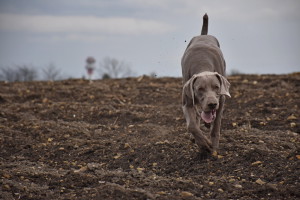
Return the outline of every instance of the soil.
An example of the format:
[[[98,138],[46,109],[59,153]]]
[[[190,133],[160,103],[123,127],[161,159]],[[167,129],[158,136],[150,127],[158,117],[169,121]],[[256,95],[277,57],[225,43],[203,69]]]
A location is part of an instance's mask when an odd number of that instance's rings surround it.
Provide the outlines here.
[[[186,123],[181,110],[181,96],[182,80],[178,78],[152,78],[145,76],[137,78],[98,80],[91,83],[86,80],[69,80],[50,82],[20,82],[10,83],[0,82],[0,194],[2,199],[150,199],[300,199],[300,193],[300,148],[300,73],[285,75],[240,75],[227,77],[231,85],[230,91],[232,98],[227,98],[222,123],[222,130],[218,155],[203,157],[186,128]],[[204,132],[208,130],[203,126]]]

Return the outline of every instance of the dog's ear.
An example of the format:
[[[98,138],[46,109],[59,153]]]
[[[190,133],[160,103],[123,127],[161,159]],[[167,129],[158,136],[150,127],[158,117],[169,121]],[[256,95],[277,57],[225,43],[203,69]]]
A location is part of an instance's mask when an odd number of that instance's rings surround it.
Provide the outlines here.
[[[197,77],[195,76],[191,77],[184,85],[183,87],[182,98],[182,102],[184,106],[185,104],[194,106],[195,104],[194,91],[193,86],[195,81]]]
[[[221,95],[225,95],[229,97],[231,97],[230,93],[229,92],[230,83],[228,81],[225,77],[219,74],[216,74],[218,78],[220,81],[221,85],[221,89],[220,93]]]

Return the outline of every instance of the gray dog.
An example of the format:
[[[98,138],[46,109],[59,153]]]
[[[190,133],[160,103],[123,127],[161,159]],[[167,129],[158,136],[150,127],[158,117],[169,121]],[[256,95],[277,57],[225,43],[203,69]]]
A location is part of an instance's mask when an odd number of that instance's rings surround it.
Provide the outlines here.
[[[208,17],[206,13],[203,17],[203,23],[201,35],[193,38],[188,45],[181,60],[183,79],[182,106],[184,115],[186,119],[188,131],[192,133],[198,146],[203,153],[211,153],[216,154],[216,151],[219,145],[220,129],[224,103],[225,101],[225,96],[230,97],[229,90],[230,84],[225,77],[226,64],[222,54],[218,40],[213,36],[207,35],[208,29]],[[204,135],[200,129],[200,122],[201,118],[206,124],[211,124],[210,140]]]

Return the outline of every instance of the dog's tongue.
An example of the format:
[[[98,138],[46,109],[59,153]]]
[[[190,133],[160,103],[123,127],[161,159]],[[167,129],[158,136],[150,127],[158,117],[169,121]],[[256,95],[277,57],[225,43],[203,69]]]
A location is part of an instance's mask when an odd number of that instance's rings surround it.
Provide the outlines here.
[[[216,114],[215,110],[207,112],[202,111],[201,113],[201,117],[206,123],[210,123],[215,119],[216,115]]]

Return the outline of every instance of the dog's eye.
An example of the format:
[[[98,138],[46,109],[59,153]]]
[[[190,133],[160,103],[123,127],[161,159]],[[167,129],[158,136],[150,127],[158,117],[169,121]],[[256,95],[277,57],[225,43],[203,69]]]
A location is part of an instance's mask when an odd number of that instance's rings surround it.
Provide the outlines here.
[[[219,90],[220,88],[220,86],[219,85],[215,85],[214,88],[214,89]]]
[[[199,88],[198,89],[199,92],[203,92],[204,90],[205,89],[201,87]]]

